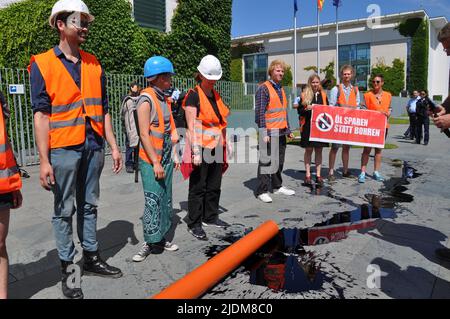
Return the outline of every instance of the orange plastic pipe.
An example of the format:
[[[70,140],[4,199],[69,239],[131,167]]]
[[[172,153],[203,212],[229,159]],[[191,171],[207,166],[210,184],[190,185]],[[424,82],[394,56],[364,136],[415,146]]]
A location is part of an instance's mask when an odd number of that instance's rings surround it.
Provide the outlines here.
[[[152,297],[155,299],[192,299],[197,298],[206,292],[225,276],[237,267],[247,258],[278,233],[279,229],[276,223],[270,220],[261,225],[253,231],[191,272],[169,286],[158,294]]]

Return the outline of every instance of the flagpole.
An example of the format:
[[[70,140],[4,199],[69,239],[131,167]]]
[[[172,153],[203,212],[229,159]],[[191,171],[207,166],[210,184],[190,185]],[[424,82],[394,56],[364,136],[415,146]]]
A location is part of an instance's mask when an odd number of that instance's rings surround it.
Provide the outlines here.
[[[297,27],[296,10],[294,13],[294,67],[293,86],[293,91],[296,92],[297,76],[297,35]]]
[[[317,51],[317,74],[320,74],[320,37],[319,14],[319,7],[317,4],[317,42],[318,46]]]
[[[338,17],[338,4],[336,7],[336,52],[335,71],[335,75],[337,84],[339,84],[339,37],[338,32],[339,34]]]

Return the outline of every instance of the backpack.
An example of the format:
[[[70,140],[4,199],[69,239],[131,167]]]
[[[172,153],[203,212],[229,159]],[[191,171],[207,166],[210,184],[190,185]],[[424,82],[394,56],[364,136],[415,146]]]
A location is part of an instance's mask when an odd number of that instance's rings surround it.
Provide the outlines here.
[[[182,105],[185,98],[186,98],[187,92],[183,91],[182,91],[179,96],[177,100],[172,104],[172,114],[175,124],[176,128],[187,128],[187,124],[186,120],[184,107]]]
[[[126,133],[129,143],[129,147],[137,147],[139,143],[139,135],[136,123],[135,114],[137,101],[140,96],[134,97],[126,96],[123,101],[121,107],[121,113]]]

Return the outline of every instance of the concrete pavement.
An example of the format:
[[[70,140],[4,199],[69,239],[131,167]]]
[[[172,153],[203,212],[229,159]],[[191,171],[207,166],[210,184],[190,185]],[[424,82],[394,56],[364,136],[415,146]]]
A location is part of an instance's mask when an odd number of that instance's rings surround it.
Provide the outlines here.
[[[328,244],[306,247],[307,251],[315,253],[320,261],[321,270],[331,280],[326,280],[320,289],[297,293],[275,292],[266,287],[250,284],[249,273],[240,268],[202,297],[205,298],[450,298],[450,265],[438,261],[434,254],[436,247],[450,247],[448,237],[450,233],[450,190],[448,179],[450,175],[450,140],[432,126],[429,146],[417,145],[399,138],[405,129],[405,125],[392,125],[387,142],[397,144],[399,149],[385,150],[382,171],[387,178],[385,184],[370,179],[361,186],[356,179],[342,179],[338,170],[338,180],[318,195],[311,194],[311,190],[301,185],[304,177],[303,150],[295,145],[288,146],[283,176],[285,185],[295,190],[297,195],[290,197],[273,195],[273,204],[263,204],[252,195],[256,184],[256,164],[231,164],[222,182],[221,218],[233,225],[229,231],[206,229],[210,241],[198,241],[188,233],[183,219],[186,215],[188,181],[183,181],[179,173],[175,174],[173,185],[174,226],[168,238],[180,246],[180,251],[151,255],[142,263],[133,263],[131,257],[138,251],[143,239],[141,217],[144,203],[141,184],[134,184],[134,175],[123,172],[115,176],[110,170],[111,163],[108,157],[102,177],[98,224],[98,237],[102,255],[109,263],[122,269],[124,277],[114,280],[83,276],[82,287],[86,298],[143,298],[154,294],[206,261],[213,251],[230,244],[224,238],[232,231],[239,233],[250,227],[255,228],[265,220],[272,219],[282,227],[306,228],[327,219],[335,213],[347,211],[367,202],[367,194],[386,195],[392,191],[393,183],[402,175],[401,168],[391,165],[393,158],[407,161],[422,175],[409,181],[409,185],[402,185],[401,194],[413,195],[412,202],[399,202],[395,204],[396,218],[379,221],[377,229],[369,231],[352,231],[346,239]],[[32,178],[24,179],[24,207],[12,213],[8,246],[10,261],[10,298],[61,298],[59,264],[52,233],[51,221],[53,202],[52,195],[39,186],[39,167],[27,167]],[[371,264],[378,265],[381,271],[380,288],[370,289],[367,285],[367,267]],[[361,149],[352,149],[350,166],[356,175],[359,171]],[[77,239],[77,260],[81,259],[81,250]],[[328,148],[324,152],[325,169],[328,161]],[[245,139],[241,139],[237,147],[243,150]],[[372,158],[369,164],[369,175],[373,171]],[[256,141],[250,138],[253,149]],[[337,168],[342,164],[339,158]]]

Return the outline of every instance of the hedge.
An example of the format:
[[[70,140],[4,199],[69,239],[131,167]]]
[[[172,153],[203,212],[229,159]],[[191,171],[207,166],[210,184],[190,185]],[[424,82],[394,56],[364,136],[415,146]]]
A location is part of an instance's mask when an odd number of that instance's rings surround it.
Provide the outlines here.
[[[428,64],[429,42],[429,36],[428,19],[413,18],[403,21],[397,28],[400,34],[406,37],[411,37],[411,49],[409,77],[407,85],[407,90],[410,92],[417,90],[426,89],[428,86]]]
[[[231,13],[231,0],[180,0],[172,22],[172,31],[167,34],[142,28],[131,18],[131,8],[128,0],[85,0],[91,12],[96,18],[92,26],[88,39],[82,48],[98,57],[106,71],[112,73],[135,74],[141,74],[143,65],[146,59],[153,55],[160,54],[164,55],[173,60],[176,71],[179,76],[191,77],[202,57],[207,54],[214,54],[220,59],[224,72],[223,80],[228,80],[230,75]],[[48,20],[52,7],[56,0],[26,0],[9,6],[0,11],[0,42],[2,46],[0,53],[0,66],[12,68],[23,68],[27,66],[31,55],[41,53],[58,44],[58,37],[56,31],[51,29],[48,24]]]
[[[401,60],[397,58],[393,62],[392,66],[388,66],[381,62],[377,63],[376,65],[372,67],[371,77],[369,82],[371,85],[374,75],[378,74],[382,74],[384,78],[384,84],[383,89],[391,93],[397,97],[404,88],[405,84],[404,78],[405,72],[405,63]]]

